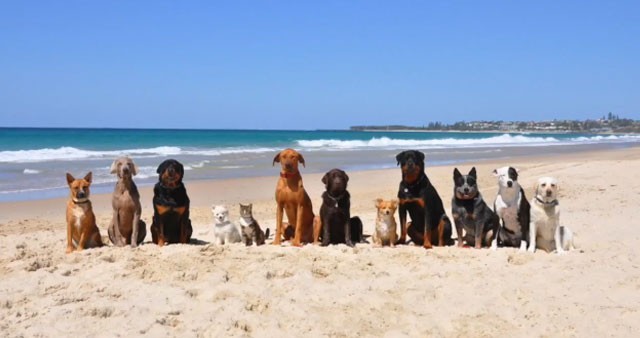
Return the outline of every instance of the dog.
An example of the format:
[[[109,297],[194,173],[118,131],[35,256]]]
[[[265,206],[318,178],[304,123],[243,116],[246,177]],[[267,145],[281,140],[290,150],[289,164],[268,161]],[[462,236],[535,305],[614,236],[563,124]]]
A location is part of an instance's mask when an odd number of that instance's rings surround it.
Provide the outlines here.
[[[157,245],[162,246],[168,243],[180,243],[185,244],[190,242],[193,230],[189,216],[189,211],[190,201],[183,183],[184,168],[181,163],[172,159],[163,161],[156,170],[159,175],[159,181],[154,187],[153,205],[154,209],[153,222],[150,228],[152,235],[152,241]]]
[[[241,237],[240,233],[235,225],[230,222],[228,209],[225,206],[219,205],[215,206],[212,206],[212,210],[214,222],[214,226],[215,244],[220,245],[235,243],[241,242]]]
[[[128,157],[120,157],[113,162],[110,170],[111,174],[116,174],[118,178],[112,197],[113,217],[108,229],[108,234],[111,241],[114,245],[121,247],[127,245],[134,247],[142,243],[146,235],[146,226],[145,222],[141,220],[141,209],[140,196],[137,187],[132,178],[137,174],[138,169],[134,162]]]
[[[555,178],[549,177],[541,177],[537,182],[534,188],[535,197],[531,199],[530,241],[528,251],[534,253],[537,248],[550,252],[556,250],[558,254],[563,254],[569,250],[575,249],[572,232],[568,227],[560,225],[560,208],[557,196],[559,189],[558,182]]]
[[[359,218],[350,216],[350,195],[347,190],[348,176],[343,170],[337,169],[332,169],[326,173],[321,180],[326,189],[322,196],[323,201],[320,210],[320,222],[322,229],[322,246],[326,246],[330,244],[338,244],[343,243],[351,247],[356,243],[360,242],[362,238],[362,223]]]
[[[424,161],[425,157],[422,152],[414,150],[408,150],[400,153],[396,156],[397,164],[401,165],[402,177],[399,187],[398,195],[399,203],[399,214],[401,229],[400,244],[405,242],[407,234],[415,244],[421,245],[426,249],[431,249],[434,242],[441,246],[453,244],[451,222],[444,210],[442,201],[436,190],[424,172]],[[407,223],[407,211],[412,221]]]
[[[95,216],[92,209],[92,205],[89,199],[90,195],[90,186],[92,182],[92,174],[90,171],[83,179],[75,179],[70,173],[66,173],[67,182],[70,189],[70,197],[67,204],[66,214],[67,228],[67,244],[66,253],[70,253],[75,250],[80,251],[86,248],[93,248],[102,247],[103,244],[99,229],[96,224]]]
[[[257,221],[253,216],[252,211],[252,204],[245,205],[240,203],[240,217],[239,224],[240,222],[241,232],[242,238],[246,246],[251,246],[254,244],[258,246],[265,244],[265,240],[269,237],[269,227],[264,232]]]
[[[377,214],[375,228],[373,235],[373,242],[374,246],[379,247],[388,245],[394,247],[397,240],[397,224],[394,216],[398,206],[398,201],[396,200],[385,201],[381,198],[377,198],[375,205],[377,209]]]
[[[525,250],[530,242],[530,205],[526,197],[524,190],[518,182],[518,170],[512,167],[505,166],[494,170],[492,174],[498,178],[499,190],[494,203],[494,211],[502,221],[498,237],[498,241],[501,246],[520,247],[521,252]]]
[[[454,168],[453,176],[454,186],[454,195],[452,199],[452,214],[454,221],[458,238],[457,247],[463,247],[465,243],[478,249],[490,246],[495,250],[497,247],[497,243],[496,239],[499,231],[499,218],[488,206],[483,199],[477,184],[477,174],[474,166],[467,175],[462,175],[458,169]],[[463,237],[463,228],[466,234]]]
[[[318,243],[320,228],[320,223],[315,217],[312,208],[312,202],[304,188],[302,178],[298,167],[299,163],[305,166],[305,161],[303,156],[293,149],[287,148],[276,155],[273,160],[272,164],[281,163],[280,177],[277,183],[275,194],[277,206],[275,238],[272,245],[280,245],[283,238],[286,240],[293,238],[291,242],[292,246],[300,246],[304,243]],[[286,211],[288,223],[283,223],[283,218]]]

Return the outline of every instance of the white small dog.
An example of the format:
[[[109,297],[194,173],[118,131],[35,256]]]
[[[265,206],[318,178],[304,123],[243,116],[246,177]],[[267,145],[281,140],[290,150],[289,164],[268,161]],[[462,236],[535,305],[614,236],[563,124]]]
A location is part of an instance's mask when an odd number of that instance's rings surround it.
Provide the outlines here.
[[[227,207],[220,205],[212,206],[212,210],[214,221],[214,226],[215,244],[220,245],[232,243],[237,243],[241,241],[241,237],[239,232],[237,228],[234,224],[229,221],[229,213]]]
[[[557,197],[559,189],[557,179],[550,177],[541,177],[537,182],[534,188],[534,196],[531,202],[531,213],[530,234],[531,242],[527,251],[534,253],[537,247],[548,252],[556,250],[558,254],[562,254],[571,249],[575,249],[573,241],[573,234],[569,228],[561,225],[559,221],[560,215],[560,209]]]

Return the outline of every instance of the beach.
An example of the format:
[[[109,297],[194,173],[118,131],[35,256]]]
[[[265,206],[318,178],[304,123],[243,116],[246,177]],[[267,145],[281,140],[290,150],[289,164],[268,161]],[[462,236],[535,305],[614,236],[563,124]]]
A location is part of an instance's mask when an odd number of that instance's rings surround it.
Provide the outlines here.
[[[491,170],[508,164],[520,169],[520,182],[531,200],[533,184],[541,175],[558,177],[560,189],[561,223],[575,231],[577,249],[563,256],[538,251],[534,254],[518,252],[515,248],[500,248],[496,251],[439,247],[428,251],[412,245],[376,249],[364,242],[351,249],[343,244],[324,248],[310,245],[301,248],[272,246],[248,247],[240,244],[213,246],[211,204],[229,205],[232,220],[238,220],[238,203],[254,203],[254,217],[274,234],[275,204],[273,197],[278,169],[273,167],[273,175],[232,179],[189,181],[188,172],[184,182],[190,197],[194,244],[156,247],[148,234],[144,244],[136,249],[108,246],[65,255],[65,198],[0,203],[0,326],[4,336],[178,336],[185,337],[238,336],[424,337],[493,336],[634,336],[640,329],[640,233],[636,208],[640,200],[640,181],[631,178],[640,168],[640,147],[614,149],[546,155],[540,152],[507,160],[497,159],[455,164],[464,174],[475,164],[480,188],[485,200],[492,206],[498,187]],[[351,214],[363,218],[365,236],[372,233],[375,215],[374,198],[395,198],[400,177],[398,168],[350,172]],[[450,216],[453,165],[430,166],[427,152],[427,174],[438,191]],[[94,194],[91,198],[103,239],[108,243],[107,228],[111,212],[110,195]],[[322,190],[321,173],[306,173],[311,168],[302,168],[303,180],[317,214]],[[151,186],[141,187],[143,219],[151,224]]]

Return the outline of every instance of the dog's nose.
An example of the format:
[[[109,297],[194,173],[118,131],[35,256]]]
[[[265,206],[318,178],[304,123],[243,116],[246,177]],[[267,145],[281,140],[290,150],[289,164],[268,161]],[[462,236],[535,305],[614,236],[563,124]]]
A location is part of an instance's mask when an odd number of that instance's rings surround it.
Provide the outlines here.
[[[386,215],[389,215],[390,213],[389,209],[388,211],[387,209],[385,212]]]
[[[547,197],[551,197],[552,193],[552,191],[551,190],[547,190],[546,193]]]
[[[293,165],[289,163],[287,163],[286,165],[285,163],[285,167],[287,170],[291,170],[293,167]]]
[[[77,198],[85,198],[86,194],[82,191],[79,191],[77,194]]]
[[[467,194],[469,193],[469,188],[464,188],[464,193]]]
[[[513,182],[512,181],[508,181],[507,184],[508,187],[512,187],[513,186]]]

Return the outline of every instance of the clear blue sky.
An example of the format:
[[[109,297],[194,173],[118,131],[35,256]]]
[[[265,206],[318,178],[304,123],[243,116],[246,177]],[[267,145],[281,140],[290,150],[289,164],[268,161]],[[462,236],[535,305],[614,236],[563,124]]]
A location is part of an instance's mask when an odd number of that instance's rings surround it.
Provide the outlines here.
[[[402,124],[421,125],[430,121],[452,122],[484,119],[523,120],[562,118],[596,118],[610,111],[631,118],[640,119],[640,1],[202,1],[3,1],[0,7],[0,126],[187,128],[244,128],[289,129],[346,128],[352,125]]]

